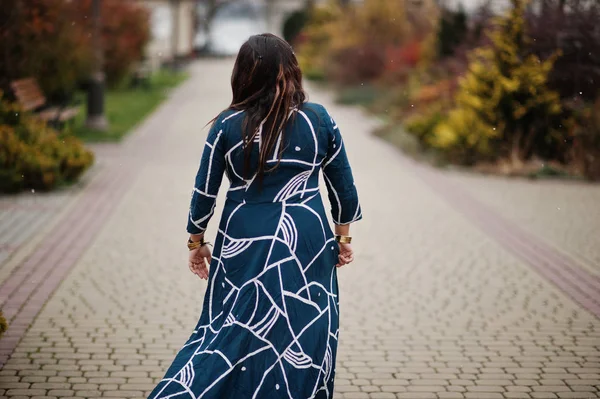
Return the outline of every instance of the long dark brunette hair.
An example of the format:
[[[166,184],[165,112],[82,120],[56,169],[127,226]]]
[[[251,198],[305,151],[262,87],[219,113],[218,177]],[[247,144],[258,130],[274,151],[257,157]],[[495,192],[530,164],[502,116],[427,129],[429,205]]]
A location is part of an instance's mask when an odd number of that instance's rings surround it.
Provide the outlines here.
[[[294,119],[295,113],[291,111],[306,101],[306,95],[302,86],[302,74],[292,48],[287,42],[272,34],[261,34],[250,37],[242,46],[238,54],[232,74],[231,84],[233,93],[233,99],[229,109],[246,111],[243,126],[245,161],[245,178],[254,173],[261,184],[265,173],[271,171],[279,165],[285,145],[280,145],[276,165],[269,169],[267,167],[267,160],[274,150],[280,134],[281,143],[285,143],[285,125]],[[258,134],[260,142],[258,161],[257,165],[251,165],[251,156]]]

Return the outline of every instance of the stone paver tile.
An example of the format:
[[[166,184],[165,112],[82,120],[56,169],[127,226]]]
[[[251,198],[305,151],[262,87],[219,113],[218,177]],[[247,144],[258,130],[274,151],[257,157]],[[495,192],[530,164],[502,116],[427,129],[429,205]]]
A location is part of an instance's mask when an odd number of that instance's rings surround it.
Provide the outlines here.
[[[596,392],[600,390],[600,386],[597,385],[593,386],[589,386],[578,385],[574,386],[569,387],[575,392]]]
[[[342,393],[351,392],[359,392],[360,390],[360,388],[356,386],[350,385],[345,385],[337,387],[336,386],[335,390]]]
[[[463,399],[464,397],[465,396],[461,393],[455,392],[439,392],[437,395],[439,399]]]
[[[75,391],[75,395],[78,396],[93,398],[91,397],[97,397],[101,396],[102,393],[100,391],[94,390],[78,390],[80,391]]]
[[[403,386],[387,386],[383,385],[385,386],[379,386],[380,390],[383,392],[391,392],[396,393],[405,392],[407,391],[407,387]],[[409,387],[408,390],[414,390]]]
[[[381,386],[371,385],[361,385],[360,387],[361,391],[366,392],[378,392],[382,391],[382,387]]]
[[[46,390],[42,389],[8,389],[5,395],[9,397],[14,396],[43,396],[46,392]]]
[[[103,394],[104,397],[111,397],[116,398],[114,397],[135,398],[144,398],[144,392],[140,391],[131,391],[120,390],[116,391],[104,391]]]
[[[570,392],[571,390],[568,386],[564,385],[558,385],[554,386],[550,385],[541,385],[539,386],[533,386],[532,389],[535,392]]]
[[[61,389],[57,390],[52,390],[48,391],[48,394],[52,396],[63,397],[70,397],[74,396],[75,391],[68,389],[69,390],[64,390]]]
[[[402,379],[375,379],[371,380],[373,385],[384,385],[399,386],[403,386],[410,385],[408,380]],[[420,380],[414,380],[410,382],[410,384],[416,384],[415,383],[415,382]],[[353,384],[357,385],[359,384],[356,384],[353,380]],[[337,381],[336,379],[336,383],[337,385]]]
[[[488,392],[486,393],[493,392],[504,392],[506,391],[504,387],[500,386],[468,386],[466,388],[468,392]]]
[[[538,380],[528,379],[521,379],[517,380],[514,380],[514,384],[518,386],[536,386],[540,385]]]
[[[10,390],[22,389],[26,389],[30,388],[31,384],[26,382],[3,382],[1,386],[2,386],[3,389]]]
[[[511,380],[501,379],[486,379],[487,375],[483,375],[485,376],[481,376],[481,378],[477,379],[476,384],[482,386],[510,386],[514,384]]]
[[[349,392],[344,394],[344,398],[353,399],[369,399],[370,397],[368,393],[362,392]],[[393,395],[392,398],[394,397]]]
[[[416,380],[411,380],[410,383],[412,385],[425,385],[430,386],[434,385],[439,386],[444,386],[449,385],[451,384],[447,381],[443,379],[414,379]]]
[[[369,398],[374,399],[395,399],[396,397],[397,396],[392,393],[382,392],[375,392],[369,394]],[[352,393],[349,393],[345,395],[352,395]],[[350,397],[351,399],[351,396],[347,396]]]
[[[529,393],[522,392],[507,392],[503,394],[504,397],[508,399],[528,399],[532,397],[528,394]]]
[[[527,386],[507,386],[505,387],[508,392],[530,392],[532,391],[531,387]]]
[[[585,385],[599,385],[600,387],[600,378],[597,379],[593,378],[586,379],[582,378],[583,379],[565,379],[565,383],[570,386]]]
[[[436,385],[425,385],[421,386],[417,385],[411,385],[405,388],[403,387],[400,388],[403,388],[410,392],[442,392],[446,390],[444,386]]]
[[[450,383],[451,385],[464,386],[471,386],[475,385],[476,376],[473,376],[473,379],[461,379],[451,380]]]

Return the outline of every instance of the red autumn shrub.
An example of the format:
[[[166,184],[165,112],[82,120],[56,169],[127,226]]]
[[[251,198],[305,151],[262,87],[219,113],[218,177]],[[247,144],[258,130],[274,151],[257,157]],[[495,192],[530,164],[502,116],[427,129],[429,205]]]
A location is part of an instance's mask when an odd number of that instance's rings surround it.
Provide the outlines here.
[[[393,71],[398,68],[402,68],[406,67],[415,68],[421,59],[422,49],[422,45],[420,40],[414,39],[401,46],[391,46],[386,49],[386,71]]]
[[[385,79],[390,82],[405,83],[414,69],[419,63],[421,61],[422,53],[422,42],[415,38],[402,45],[388,46],[385,50]]]
[[[108,85],[114,86],[122,82],[129,74],[134,65],[143,58],[145,47],[150,38],[150,16],[148,10],[142,6],[134,3],[115,0],[104,0],[102,4],[103,26],[102,35],[104,50],[104,68]],[[91,30],[92,26],[90,16],[92,0],[78,0],[77,5],[79,9],[80,19],[86,22],[87,28]]]
[[[9,91],[10,81],[25,77],[33,77],[37,79],[46,95],[53,99],[62,100],[76,89],[77,85],[88,77],[93,63],[91,37],[92,29],[91,0],[68,1],[64,0],[2,0],[2,9],[7,11],[0,12],[0,88]],[[117,0],[103,0],[102,4],[103,26],[102,34],[105,57],[104,67],[108,84],[117,85],[128,75],[134,64],[142,58],[145,46],[150,37],[149,12],[142,6],[134,3]]]
[[[47,96],[60,98],[74,90],[78,82],[88,74],[91,56],[87,33],[77,14],[77,10],[73,7],[73,3],[62,0],[2,0],[2,12],[0,12],[0,89],[8,89],[11,81],[25,77],[35,77]]]

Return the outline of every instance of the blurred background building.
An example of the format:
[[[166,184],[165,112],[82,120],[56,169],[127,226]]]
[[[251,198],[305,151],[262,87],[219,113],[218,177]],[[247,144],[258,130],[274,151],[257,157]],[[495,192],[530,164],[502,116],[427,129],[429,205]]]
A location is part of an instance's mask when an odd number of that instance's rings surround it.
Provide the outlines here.
[[[152,65],[153,69],[157,69],[162,63],[178,58],[184,58],[188,57],[193,53],[197,19],[195,17],[195,12],[197,1],[193,0],[140,0],[141,4],[148,8],[150,12],[151,38],[147,46],[147,56]]]
[[[510,4],[510,0],[444,0],[437,0],[439,6],[443,8],[452,9],[456,10],[462,7],[466,12],[471,13],[482,7],[487,5],[495,12],[500,12],[507,8]]]
[[[245,40],[251,35],[268,31],[281,35],[281,27],[285,19],[290,13],[304,7],[306,1],[298,0],[243,0],[237,1],[215,0],[138,0],[150,11],[151,31],[151,39],[147,46],[147,56],[154,70],[164,63],[170,62],[174,59],[188,59],[192,54],[209,53],[213,55],[228,56],[234,55]]]

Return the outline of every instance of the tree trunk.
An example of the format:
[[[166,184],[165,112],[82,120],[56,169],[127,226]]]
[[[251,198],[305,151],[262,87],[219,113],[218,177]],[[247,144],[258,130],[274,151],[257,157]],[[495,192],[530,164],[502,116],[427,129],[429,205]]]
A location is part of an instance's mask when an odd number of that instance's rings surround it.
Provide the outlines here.
[[[91,15],[93,24],[92,37],[91,43],[93,47],[93,66],[91,75],[87,90],[87,115],[85,124],[89,128],[100,131],[104,131],[108,130],[108,121],[105,115],[105,84],[104,61],[104,51],[102,39],[102,5],[101,0],[93,0],[91,6]]]
[[[531,154],[535,140],[536,136],[535,131],[536,130],[530,129],[527,135],[525,136],[524,141],[521,152],[521,159],[523,160],[527,160],[533,154]]]
[[[559,15],[560,15],[562,21],[562,17],[564,17],[565,13],[566,0],[559,0],[558,11]]]
[[[514,135],[512,139],[512,145],[510,157],[512,167],[515,169],[522,166],[523,163],[521,149],[521,140],[523,135],[521,130],[519,129]]]
[[[206,10],[204,15],[202,19],[199,19],[199,24],[201,25],[200,29],[204,32],[207,38],[210,32],[212,23],[217,10],[217,0],[201,0],[200,2],[206,5]]]
[[[208,0],[206,1],[207,5],[207,13],[205,22],[207,27],[207,32],[209,29],[212,21],[216,13],[217,7],[217,0]]]
[[[273,17],[274,19],[274,6],[275,0],[265,0],[266,5],[265,6],[265,17],[267,28],[268,30],[273,31],[275,30],[274,22]]]
[[[171,38],[171,46],[172,68],[176,69],[177,67],[178,56],[179,38],[179,26],[180,4],[180,0],[171,0],[172,21]]]

